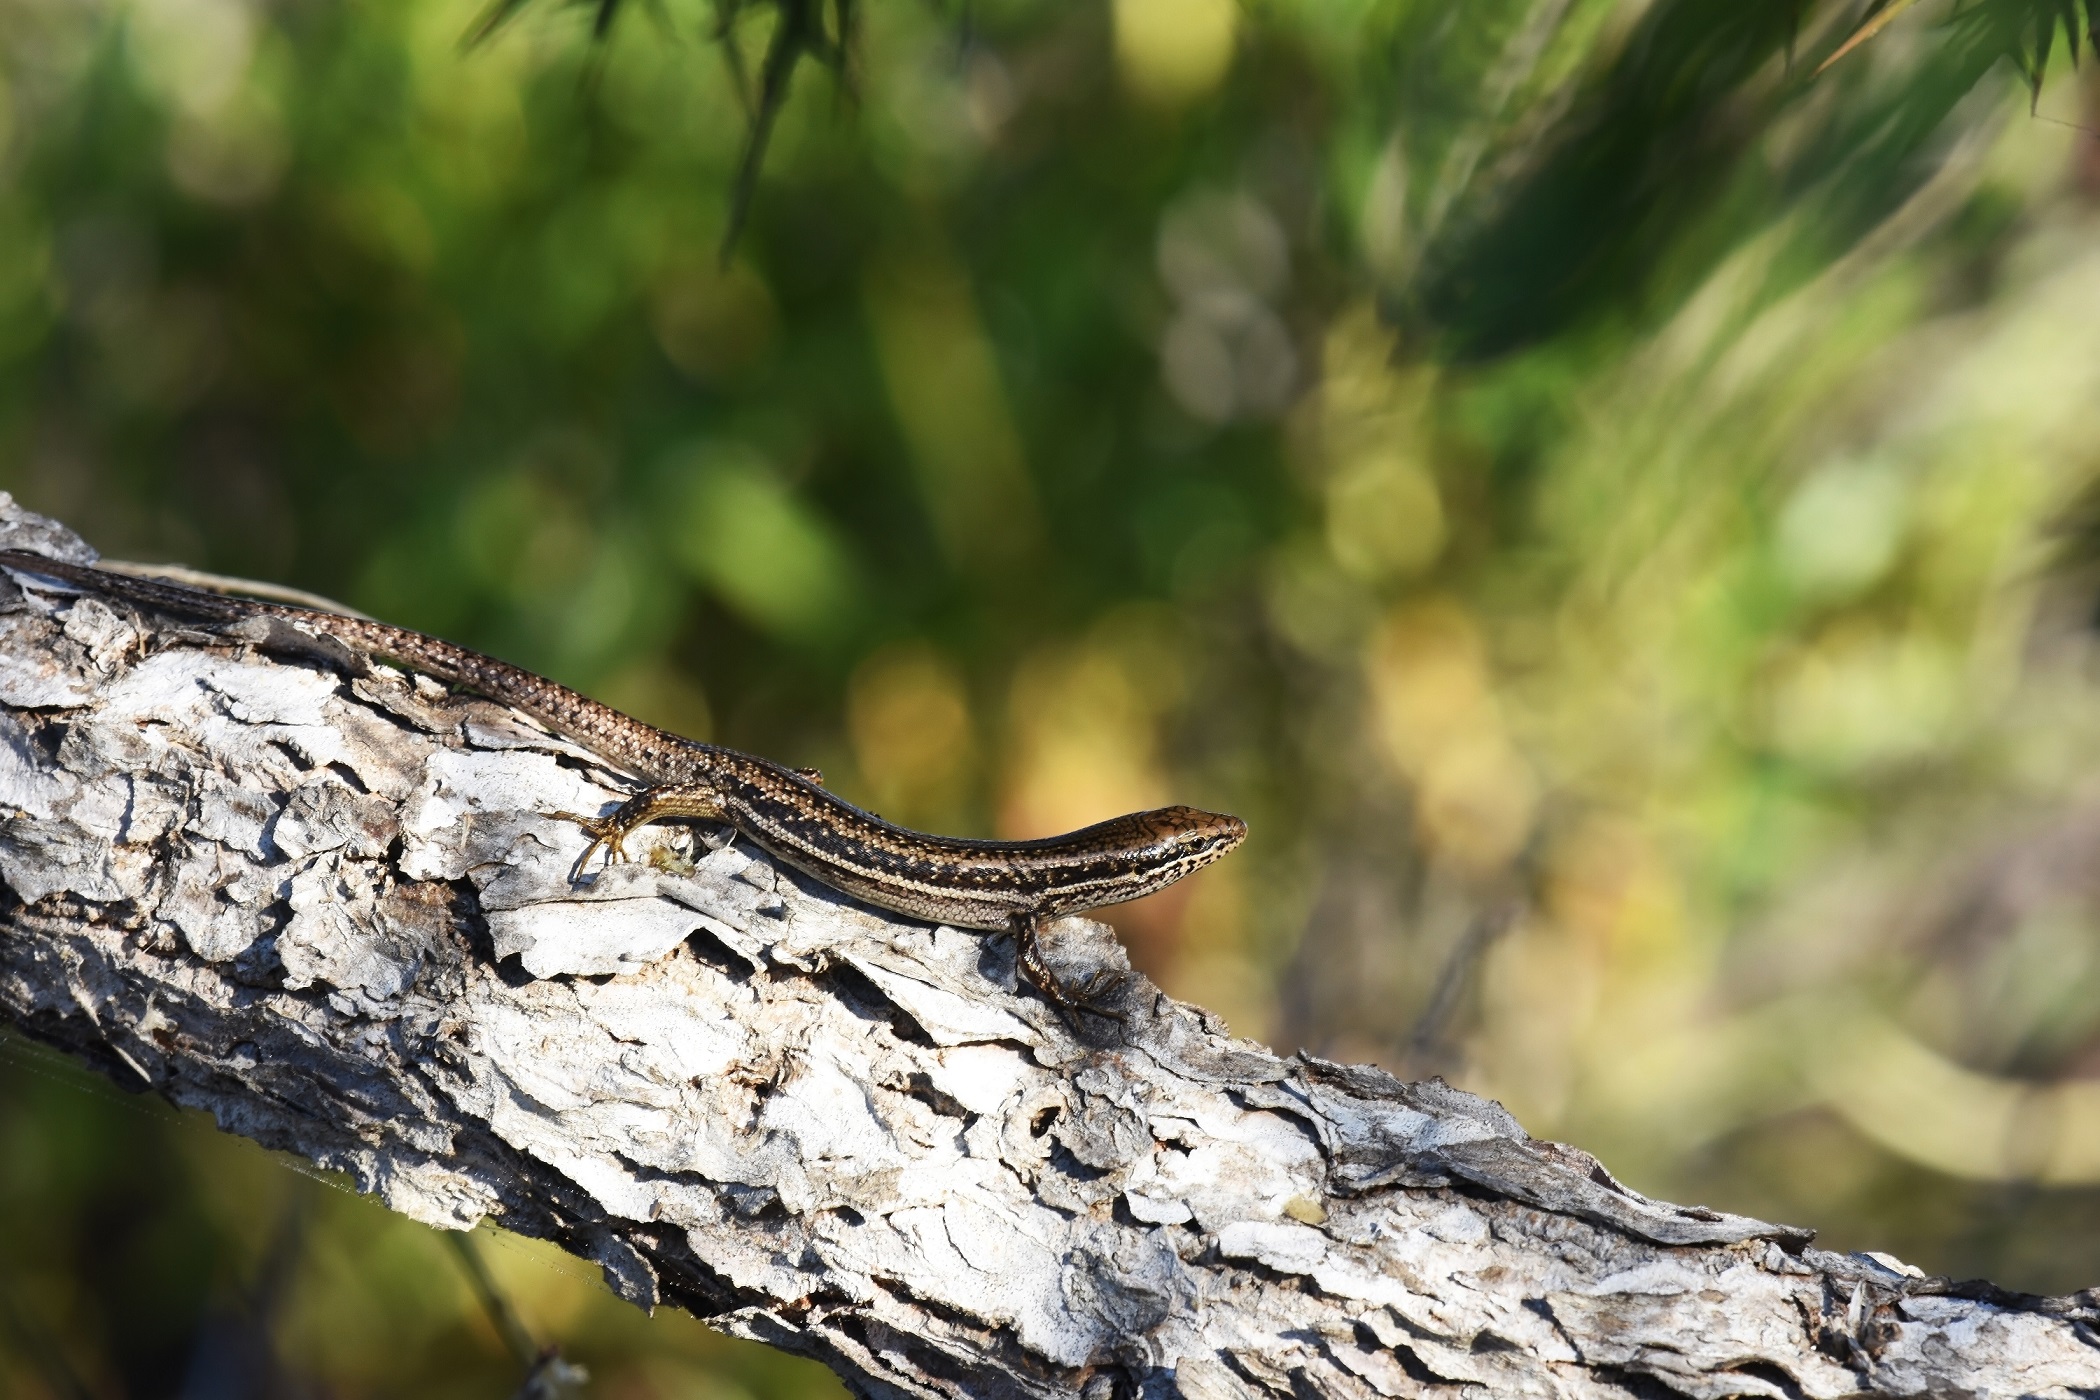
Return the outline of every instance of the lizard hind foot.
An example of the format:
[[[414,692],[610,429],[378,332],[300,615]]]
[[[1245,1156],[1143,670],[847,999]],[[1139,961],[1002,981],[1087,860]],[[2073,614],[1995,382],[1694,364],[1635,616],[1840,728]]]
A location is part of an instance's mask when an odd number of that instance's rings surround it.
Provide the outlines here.
[[[606,866],[628,860],[623,840],[645,825],[667,818],[723,819],[719,802],[711,790],[699,787],[667,784],[646,788],[630,797],[604,817],[584,817],[573,814],[561,814],[579,825],[591,839],[576,865],[578,876],[601,847],[606,853]]]
[[[620,822],[618,811],[606,817],[592,817],[565,812],[551,814],[559,819],[575,823],[590,840],[574,864],[575,875],[579,877],[588,867],[593,857],[604,850],[606,867],[627,860],[623,841],[632,828]]]

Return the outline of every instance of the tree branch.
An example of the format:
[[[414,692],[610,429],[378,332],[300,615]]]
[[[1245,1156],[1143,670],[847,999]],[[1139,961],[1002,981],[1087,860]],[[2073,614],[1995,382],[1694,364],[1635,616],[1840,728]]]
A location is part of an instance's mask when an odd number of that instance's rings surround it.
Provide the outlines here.
[[[200,633],[57,588],[4,586],[0,600],[0,896],[0,1006],[20,1028],[255,1140],[340,1171],[412,1218],[457,1230],[487,1216],[593,1259],[624,1298],[686,1307],[723,1330],[819,1358],[869,1396],[2051,1395],[2100,1387],[2094,1298],[2037,1299],[1808,1248],[1806,1232],[1641,1198],[1576,1149],[1528,1138],[1501,1107],[1442,1085],[1267,1051],[1150,989],[1114,1043],[1087,1044],[1016,980],[1007,941],[878,914],[697,828],[650,828],[645,861],[572,881],[584,836],[559,813],[601,811],[623,788],[596,758],[508,713],[276,629]],[[1122,957],[1103,925],[1067,919],[1048,949],[1073,976]],[[89,559],[78,540],[0,497],[0,544]]]

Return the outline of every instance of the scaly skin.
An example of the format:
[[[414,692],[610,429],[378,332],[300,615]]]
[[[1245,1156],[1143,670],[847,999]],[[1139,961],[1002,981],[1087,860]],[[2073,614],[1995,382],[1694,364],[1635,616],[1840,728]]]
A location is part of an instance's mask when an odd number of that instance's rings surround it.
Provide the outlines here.
[[[0,566],[57,579],[153,610],[223,624],[266,616],[510,705],[649,784],[603,818],[575,818],[592,838],[583,861],[602,847],[613,860],[635,829],[665,818],[694,818],[725,823],[785,863],[869,904],[933,922],[1015,934],[1023,976],[1067,1012],[1082,1004],[1044,965],[1036,943],[1039,921],[1148,895],[1232,851],[1245,838],[1246,824],[1236,817],[1180,806],[1129,814],[1061,836],[1014,843],[946,837],[903,829],[834,796],[813,774],[720,746],[699,743],[651,726],[522,668],[427,635],[375,621],[215,592],[58,561],[32,553],[0,550]]]

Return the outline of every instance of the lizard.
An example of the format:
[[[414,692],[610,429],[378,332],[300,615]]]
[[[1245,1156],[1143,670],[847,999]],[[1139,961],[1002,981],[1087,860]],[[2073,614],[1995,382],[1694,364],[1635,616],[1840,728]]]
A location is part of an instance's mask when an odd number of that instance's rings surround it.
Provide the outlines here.
[[[1150,895],[1232,851],[1247,837],[1240,818],[1181,805],[1126,814],[1058,836],[1010,841],[938,836],[898,826],[833,794],[817,773],[656,728],[529,670],[429,635],[368,618],[188,586],[134,572],[91,567],[20,550],[0,550],[0,567],[59,580],[149,610],[224,625],[264,617],[328,639],[360,655],[405,667],[511,706],[642,781],[642,786],[610,813],[593,818],[563,813],[589,836],[578,871],[601,849],[608,863],[625,858],[624,841],[642,827],[672,817],[723,823],[780,861],[841,892],[883,909],[936,923],[1012,935],[1022,976],[1063,1013],[1088,1009],[1094,986],[1075,994],[1042,959],[1038,935],[1045,920]]]

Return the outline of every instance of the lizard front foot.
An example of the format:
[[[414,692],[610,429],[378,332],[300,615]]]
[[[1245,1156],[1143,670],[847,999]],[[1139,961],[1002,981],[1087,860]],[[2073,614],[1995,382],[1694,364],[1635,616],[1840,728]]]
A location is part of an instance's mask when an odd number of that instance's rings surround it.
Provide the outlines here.
[[[1068,986],[1041,957],[1038,920],[1033,914],[1022,914],[1013,919],[1011,929],[1017,945],[1017,964],[1023,978],[1055,1006],[1075,1030],[1079,1028],[1076,1018],[1082,1014],[1095,1016],[1120,1023],[1128,1023],[1128,1014],[1120,1009],[1102,1005],[1099,998],[1122,980],[1117,974],[1105,969],[1096,972],[1076,989]]]

